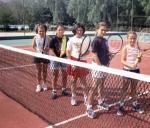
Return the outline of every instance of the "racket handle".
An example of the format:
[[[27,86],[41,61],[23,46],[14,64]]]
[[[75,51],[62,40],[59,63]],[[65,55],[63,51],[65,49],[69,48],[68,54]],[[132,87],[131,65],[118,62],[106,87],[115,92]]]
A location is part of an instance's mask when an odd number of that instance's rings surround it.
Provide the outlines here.
[[[139,51],[138,58],[141,58],[143,54],[144,53],[140,52]]]
[[[139,63],[140,61],[141,63],[142,54],[144,53],[140,52],[139,53],[137,57]]]

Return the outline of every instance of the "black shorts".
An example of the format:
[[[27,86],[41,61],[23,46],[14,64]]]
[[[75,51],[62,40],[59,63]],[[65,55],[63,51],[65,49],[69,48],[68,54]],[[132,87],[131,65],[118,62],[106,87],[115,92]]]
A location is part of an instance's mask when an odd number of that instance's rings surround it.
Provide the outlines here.
[[[140,73],[140,69],[128,70],[130,69],[123,69],[123,70],[136,73]]]
[[[34,56],[34,60],[33,60],[35,64],[44,63],[45,64],[49,64],[50,62],[50,60],[41,58],[35,57]]]
[[[136,69],[132,70],[126,69],[123,68],[123,70],[135,73],[140,73],[140,69]],[[123,77],[129,79],[130,80],[132,79],[128,77]]]

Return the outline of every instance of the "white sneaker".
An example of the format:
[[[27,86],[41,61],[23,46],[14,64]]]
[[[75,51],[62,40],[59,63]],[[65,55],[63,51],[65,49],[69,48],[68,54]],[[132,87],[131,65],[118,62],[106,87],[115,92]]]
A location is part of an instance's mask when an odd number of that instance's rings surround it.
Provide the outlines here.
[[[97,108],[101,110],[109,110],[109,105],[107,103],[103,102],[102,103],[97,105]]]
[[[93,119],[96,118],[96,114],[92,108],[90,108],[86,110],[86,115],[87,113],[88,117]]]
[[[46,84],[43,84],[42,87],[43,91],[47,91],[48,89]]]
[[[77,105],[76,97],[71,97],[71,105],[73,106]]]
[[[41,85],[38,84],[36,88],[36,92],[41,92],[42,90],[42,89]]]

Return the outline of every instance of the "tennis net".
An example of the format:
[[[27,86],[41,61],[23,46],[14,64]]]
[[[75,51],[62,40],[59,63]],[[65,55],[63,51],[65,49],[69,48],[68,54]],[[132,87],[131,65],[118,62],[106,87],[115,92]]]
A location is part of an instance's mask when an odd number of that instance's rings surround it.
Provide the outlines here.
[[[148,128],[150,125],[150,106],[150,93],[149,95],[150,87],[150,76],[148,75],[132,73],[127,71],[100,66],[94,65],[91,63],[86,63],[69,60],[41,54],[12,47],[3,45],[0,45],[0,90],[6,94],[32,112],[36,114],[48,122],[52,125],[60,127],[69,127],[73,128],[80,127],[96,127],[121,127],[123,128],[127,126],[134,128],[141,127]],[[76,72],[82,80],[86,75],[86,88],[82,89],[82,81],[78,80],[77,83],[77,99],[78,103],[77,106],[72,106],[70,102],[71,96],[62,96],[61,92],[62,82],[61,78],[63,77],[60,71],[59,74],[57,89],[58,98],[55,100],[51,99],[52,84],[53,72],[53,67],[49,66],[47,74],[47,82],[48,90],[43,92],[38,93],[36,92],[37,76],[37,72],[35,64],[33,62],[33,57],[37,57],[44,58],[50,60],[50,63],[55,62],[62,63],[59,65],[73,66],[84,69],[84,71],[87,73],[82,76],[82,72]],[[109,104],[110,110],[106,111],[104,110],[100,110],[95,107],[94,108],[99,116],[98,115],[97,120],[90,120],[85,113],[86,109],[84,104],[83,91],[85,89],[87,93],[93,88],[94,82],[94,78],[105,78],[103,92],[105,96],[106,102]],[[133,97],[131,97],[130,92],[131,92],[130,87],[127,91],[127,95],[125,101],[126,116],[122,117],[117,117],[116,113],[119,103],[123,85],[125,79],[130,81],[130,79],[134,79],[137,83],[136,90],[136,95],[144,110],[145,110],[144,114],[140,114],[132,111],[130,105]],[[69,74],[67,77],[67,91],[71,94],[70,87],[72,83],[73,77]],[[96,107],[98,98],[96,94],[94,99],[94,103]],[[133,84],[127,83],[131,86]],[[68,71],[67,67],[66,72]]]

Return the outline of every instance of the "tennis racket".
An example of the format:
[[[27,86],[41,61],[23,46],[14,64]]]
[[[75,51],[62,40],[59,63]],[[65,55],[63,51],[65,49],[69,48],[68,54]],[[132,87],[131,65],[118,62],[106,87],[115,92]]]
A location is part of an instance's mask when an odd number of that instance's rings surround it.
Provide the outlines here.
[[[114,56],[119,52],[120,52],[121,49],[123,45],[123,37],[122,39],[121,35],[117,34],[118,35],[114,34],[113,34],[109,35],[109,36],[107,40],[108,45],[109,49],[110,57],[110,62]]]
[[[146,96],[149,92],[149,90],[146,90],[144,91],[136,94],[137,99],[139,97]],[[109,103],[109,108],[120,104],[120,101],[117,101],[117,102],[110,104]],[[124,102],[128,102],[132,100],[134,98],[130,96],[131,97],[129,97],[125,99],[124,98]]]
[[[77,61],[81,61],[80,60],[82,56],[87,56],[89,53],[89,51],[91,43],[91,37],[89,36],[84,36],[84,38],[82,40],[81,44],[79,48],[79,56],[77,60]],[[72,66],[72,69],[74,72],[77,67],[76,66]]]
[[[150,48],[150,33],[145,32],[141,31],[138,35],[137,44],[139,50],[143,52],[145,52],[149,50]]]
[[[79,52],[79,56],[78,61],[79,61],[81,57],[88,54],[89,52],[90,47],[91,43],[91,37],[89,36],[85,36],[82,41],[81,44]]]

